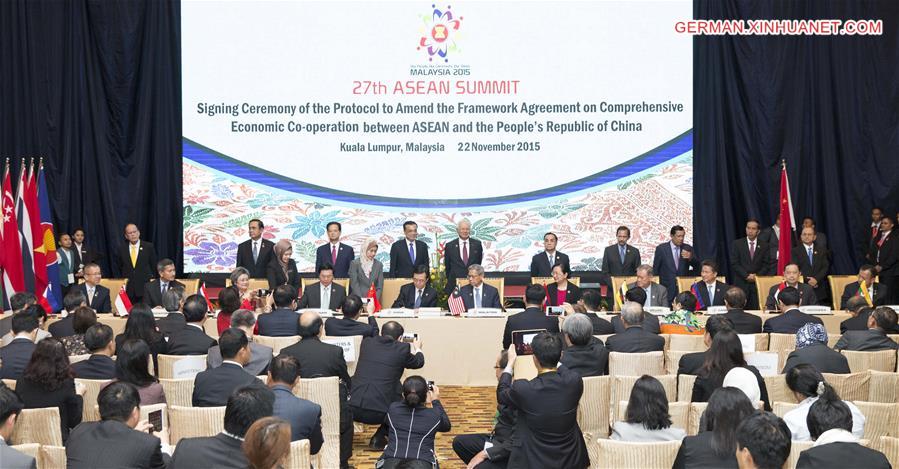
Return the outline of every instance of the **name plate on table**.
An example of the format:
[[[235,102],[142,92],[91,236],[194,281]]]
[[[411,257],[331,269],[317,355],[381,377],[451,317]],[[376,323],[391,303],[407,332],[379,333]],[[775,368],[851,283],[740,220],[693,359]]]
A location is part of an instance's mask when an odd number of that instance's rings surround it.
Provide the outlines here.
[[[799,309],[803,313],[811,315],[832,315],[833,311],[829,307],[825,306],[813,305],[809,305],[805,306],[800,306]]]
[[[724,314],[728,311],[727,310],[726,306],[711,306],[707,308],[706,314],[710,315],[719,314]]]
[[[506,317],[505,313],[499,308],[473,308],[463,313],[463,317]]]
[[[648,307],[643,309],[647,312],[655,316],[665,316],[671,314],[671,309],[664,307]]]
[[[296,313],[301,314],[307,312],[314,312],[318,313],[321,317],[326,318],[330,318],[335,316],[335,312],[327,309],[306,308],[300,310]]]
[[[388,309],[384,309],[378,312],[377,317],[390,318],[415,318],[415,312],[413,309],[403,308],[390,308]]]
[[[443,313],[442,309],[438,307],[427,307],[423,308],[419,308],[418,313],[418,317],[442,317]]]
[[[762,376],[774,376],[779,374],[778,365],[778,354],[775,352],[754,352],[752,353],[745,354],[745,359],[748,364],[756,367]]]
[[[343,349],[343,355],[346,362],[351,363],[356,361],[354,341],[352,337],[328,337],[320,339],[322,342],[339,346]]]

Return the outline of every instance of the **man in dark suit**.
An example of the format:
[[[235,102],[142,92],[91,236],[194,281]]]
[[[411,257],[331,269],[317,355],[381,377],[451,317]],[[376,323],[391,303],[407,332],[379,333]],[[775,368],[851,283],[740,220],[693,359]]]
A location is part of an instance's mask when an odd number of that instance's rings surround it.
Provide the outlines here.
[[[75,378],[88,379],[112,379],[116,377],[115,361],[111,357],[115,355],[116,347],[112,328],[104,324],[98,323],[88,328],[84,336],[84,342],[91,355],[88,359],[71,365],[72,374]]]
[[[641,264],[641,258],[639,250],[627,243],[631,235],[629,227],[623,226],[619,226],[616,231],[617,243],[605,248],[602,260],[601,271],[608,276],[632,276],[636,275],[637,269]]]
[[[185,289],[184,284],[175,280],[176,275],[176,271],[174,263],[171,259],[166,258],[159,261],[156,266],[159,277],[148,282],[144,285],[144,295],[143,302],[152,308],[163,306],[162,296],[168,289],[175,288]]]
[[[299,398],[293,394],[293,390],[300,376],[299,363],[294,357],[287,355],[280,355],[272,360],[269,368],[268,377],[269,386],[275,395],[273,416],[283,419],[291,425],[291,441],[304,440],[309,440],[311,454],[318,454],[323,443],[323,437],[321,425],[321,407],[313,402]]]
[[[754,334],[762,332],[762,319],[760,316],[744,312],[744,308],[747,302],[747,295],[740,287],[729,287],[725,293],[724,301],[727,311],[723,316],[732,322],[734,331],[740,334]]]
[[[483,250],[481,241],[470,237],[471,224],[469,220],[463,219],[457,225],[457,231],[458,237],[445,245],[444,254],[444,262],[447,281],[445,292],[449,293],[456,287],[456,278],[466,278],[468,267],[475,264],[480,265],[483,259]]]
[[[351,385],[351,379],[348,373],[342,347],[335,345],[321,342],[320,338],[323,332],[323,322],[318,313],[310,311],[302,314],[299,321],[299,334],[301,338],[299,342],[281,350],[280,356],[291,356],[297,359],[300,365],[300,377],[307,379],[322,377],[339,377],[340,425],[340,463],[342,469],[348,467],[348,461],[352,455],[353,425],[353,419],[347,399]]]
[[[678,292],[677,283],[677,277],[694,275],[699,268],[699,262],[696,257],[692,246],[684,242],[685,230],[681,225],[676,225],[670,229],[670,241],[657,246],[654,254],[653,271],[659,276],[660,284],[666,287],[668,294],[669,305]]]
[[[251,278],[266,278],[266,269],[273,256],[274,243],[262,237],[264,230],[264,225],[262,221],[258,219],[253,219],[249,221],[248,232],[250,239],[240,243],[238,247],[236,261],[236,267],[242,267],[248,270]]]
[[[0,459],[3,463],[4,469],[36,469],[36,458],[12,448],[8,442],[11,438],[16,422],[24,407],[24,405],[19,396],[11,389],[0,384]]]
[[[80,277],[79,271],[83,271],[83,267],[91,263],[99,264],[103,257],[100,253],[85,244],[85,229],[78,227],[73,230],[72,235],[74,259],[73,266],[73,271],[76,277]]]
[[[759,310],[758,295],[755,281],[756,275],[772,275],[773,266],[770,246],[759,237],[760,227],[759,220],[751,219],[747,221],[745,231],[747,236],[736,240],[731,244],[730,257],[732,277],[732,283],[743,290],[746,294],[748,299],[747,306],[750,310]]]
[[[437,304],[437,291],[432,287],[428,285],[428,273],[424,265],[415,266],[415,270],[412,276],[412,283],[405,284],[401,288],[398,296],[391,307],[396,308],[402,308],[417,309],[421,307],[435,307]]]
[[[66,313],[66,317],[59,319],[48,326],[47,330],[53,337],[59,339],[70,336],[75,334],[73,326],[73,314],[75,309],[81,306],[87,306],[87,300],[82,292],[74,288],[63,298],[63,307]]]
[[[303,295],[299,302],[299,309],[327,309],[333,311],[338,311],[342,305],[346,297],[346,291],[343,286],[333,282],[334,276],[333,268],[330,265],[326,264],[321,267],[318,276],[320,281],[307,286],[304,290]]]
[[[352,336],[375,337],[380,334],[377,322],[373,315],[368,316],[368,325],[357,320],[362,308],[362,301],[359,296],[352,294],[347,297],[342,306],[343,318],[329,318],[325,325],[325,334],[332,337],[345,336]]]
[[[381,424],[368,444],[374,449],[382,449],[386,446],[388,429],[385,420],[389,404],[402,400],[402,388],[400,379],[405,369],[419,369],[424,366],[425,359],[420,347],[420,341],[416,338],[410,343],[399,341],[404,333],[403,327],[394,320],[383,324],[381,336],[363,339],[361,347],[349,402],[355,421],[370,424]]]
[[[126,291],[132,303],[142,302],[144,285],[152,279],[157,265],[157,255],[153,245],[140,239],[140,233],[136,225],[132,223],[125,226],[125,237],[127,241],[118,251],[119,270],[121,277],[128,279]]]
[[[415,266],[421,265],[425,266],[426,271],[430,272],[430,261],[428,251],[428,246],[424,242],[417,240],[417,224],[412,221],[407,221],[403,224],[404,238],[393,243],[390,250],[390,276],[394,278],[407,278],[412,276]]]
[[[799,282],[800,272],[799,268],[797,264],[792,263],[785,266],[783,277],[784,279],[783,283],[773,285],[769,290],[765,306],[765,310],[770,311],[778,311],[778,298],[781,291],[788,287],[796,289],[799,294],[800,302],[796,305],[813,305],[817,304],[817,298],[813,287],[806,283]]]
[[[255,314],[251,311],[243,309],[233,312],[231,318],[231,327],[240,329],[245,333],[248,338],[251,356],[249,362],[244,365],[244,371],[253,376],[259,376],[265,374],[273,356],[273,348],[266,345],[263,345],[253,341],[253,332],[256,321]],[[219,346],[213,346],[208,351],[206,360],[208,370],[222,365],[223,360]]]
[[[846,331],[834,346],[834,350],[866,351],[889,350],[896,350],[899,346],[896,342],[891,339],[886,335],[888,331],[894,330],[897,326],[897,313],[891,308],[883,306],[876,308],[871,314],[868,319],[868,330],[862,331]]]
[[[626,292],[624,302],[634,302],[642,306],[647,302],[646,290],[637,286],[631,288]],[[660,334],[660,325],[658,317],[652,314],[647,314],[644,309],[643,321],[642,325],[644,331],[653,334]],[[627,328],[622,321],[620,314],[616,314],[611,318],[611,323],[615,334],[621,334],[625,332]],[[657,284],[652,283],[651,290],[654,296],[657,288],[664,289]],[[638,268],[638,280],[641,271]]]
[[[894,226],[894,219],[888,216],[884,216],[881,221],[881,233],[879,238],[873,245],[868,257],[868,261],[874,265],[879,277],[880,283],[887,286],[886,304],[893,304],[899,303],[899,242],[892,235],[892,230]]]
[[[593,335],[604,335],[614,333],[614,328],[610,322],[605,319],[598,317],[597,313],[601,312],[601,304],[602,298],[599,292],[595,290],[583,290],[582,297],[586,311],[585,315],[590,319],[593,326]]]
[[[87,300],[87,305],[97,313],[111,313],[111,302],[109,289],[99,284],[101,277],[101,268],[96,264],[91,263],[86,265],[83,270],[84,276],[84,283],[77,286],[76,290],[81,292]]]
[[[30,359],[33,352],[36,347],[35,343],[38,327],[38,319],[25,310],[14,314],[12,318],[12,333],[16,336],[7,346],[0,348],[0,379],[17,380],[22,374]]]
[[[818,231],[814,219],[811,217],[804,217],[798,230],[800,234],[800,238],[799,243],[803,243],[800,232],[806,228],[811,228],[816,235],[816,240],[814,244],[825,252],[829,254],[828,242],[825,233]],[[794,242],[793,246],[796,247],[797,243]]]
[[[845,311],[853,317],[840,322],[840,334],[843,334],[850,330],[863,331],[867,330],[868,319],[873,310],[868,304],[866,299],[860,296],[856,296],[848,299],[844,307]]]
[[[725,294],[729,286],[726,284],[717,280],[718,272],[718,264],[713,260],[707,259],[702,262],[700,272],[701,280],[696,286],[699,293],[701,308],[698,310],[705,310],[710,306],[723,306],[724,302]]]
[[[542,308],[542,303],[545,298],[545,292],[542,286],[532,284],[527,286],[525,293],[525,310],[519,313],[513,314],[507,317],[502,339],[503,349],[508,349],[512,342],[512,332],[516,331],[535,330],[546,330],[553,333],[559,333],[559,321],[557,317],[546,315]]]
[[[871,211],[871,222],[861,231],[860,236],[861,242],[859,243],[860,253],[858,257],[863,264],[866,261],[868,253],[870,252],[880,236],[880,227],[882,218],[884,214],[883,210],[879,207],[873,207]]]
[[[558,238],[554,233],[550,232],[544,235],[544,251],[536,254],[532,258],[530,266],[530,271],[531,277],[550,277],[554,266],[560,263],[568,263],[570,266],[570,261],[567,255],[556,250]]]
[[[97,399],[101,418],[101,422],[83,422],[72,430],[66,444],[67,467],[75,469],[90,469],[98,467],[121,467],[151,469],[161,469],[166,467],[170,457],[161,452],[161,439],[144,431],[146,423],[140,421],[140,396],[136,387],[129,383],[121,382],[113,382],[101,390]]]
[[[561,328],[565,344],[565,348],[561,360],[561,364],[582,377],[601,376],[607,374],[608,364],[608,351],[601,340],[592,335],[592,323],[584,314],[574,314],[564,321]]]
[[[348,274],[351,261],[355,258],[354,249],[350,246],[340,242],[342,227],[340,223],[335,221],[330,221],[326,227],[329,242],[317,248],[316,253],[315,270],[317,274],[325,264],[333,266],[333,275],[338,278],[348,278]]]
[[[192,398],[192,406],[197,407],[210,407],[226,405],[228,398],[234,390],[255,382],[256,378],[245,372],[244,365],[248,363],[251,355],[248,338],[242,330],[235,328],[228,328],[219,337],[219,347],[223,360],[221,366],[203,371],[195,376]]]
[[[682,355],[679,361],[677,374],[698,375],[705,361],[708,351],[689,353]],[[706,347],[710,347],[713,339],[718,332],[722,330],[733,330],[733,323],[722,315],[714,315],[709,317],[705,325],[704,342]]]
[[[273,414],[274,393],[257,380],[253,384],[239,388],[228,397],[224,420],[224,431],[213,437],[185,438],[179,441],[168,469],[187,469],[206,468],[229,469],[246,469],[249,465],[241,447],[242,441],[248,429],[255,421]]]
[[[778,294],[778,300],[779,310],[783,313],[778,316],[773,317],[766,320],[763,326],[763,332],[768,333],[772,333],[795,334],[801,326],[807,323],[813,323],[824,324],[820,318],[802,312],[798,309],[800,304],[800,293],[795,287],[786,287]]]
[[[587,468],[590,464],[585,442],[577,421],[577,410],[583,390],[583,383],[581,377],[564,366],[556,368],[562,354],[562,341],[559,335],[545,332],[538,335],[530,342],[534,353],[532,358],[538,370],[538,376],[531,380],[513,380],[513,373],[516,356],[514,347],[508,347],[509,362],[501,375],[497,393],[497,402],[518,411],[513,444],[507,467],[520,468]]]
[[[185,325],[171,334],[168,341],[168,354],[175,355],[201,355],[206,354],[209,348],[216,345],[216,341],[205,333],[203,327],[208,310],[208,305],[205,299],[198,295],[192,295],[184,301],[183,312],[185,320]]]
[[[460,291],[466,311],[475,308],[502,308],[501,300],[497,289],[489,284],[484,283],[484,268],[476,263],[468,267],[468,280],[469,284],[461,287]]]
[[[830,304],[828,291],[827,278],[830,267],[829,255],[826,249],[816,241],[817,235],[813,227],[804,227],[800,236],[801,242],[791,250],[792,263],[797,264],[806,284],[810,285],[814,290],[816,298],[821,304]]]
[[[850,298],[864,298],[861,289],[861,283],[865,282],[868,295],[875,307],[885,305],[889,293],[887,287],[883,284],[875,281],[876,275],[874,265],[866,264],[859,267],[858,280],[847,285],[844,289],[841,296],[841,308],[846,309]]]
[[[656,351],[663,351],[665,343],[664,337],[645,331],[643,327],[644,317],[644,311],[640,304],[633,302],[626,302],[622,307],[620,318],[625,328],[625,332],[615,334],[607,339],[606,346],[611,352],[638,353],[642,353]]]
[[[167,312],[167,316],[156,320],[156,323],[159,330],[165,337],[169,337],[174,333],[183,329],[186,324],[186,320],[182,311],[184,299],[184,289],[170,288],[163,295],[163,306]]]
[[[293,286],[286,284],[277,286],[272,294],[275,308],[272,312],[259,315],[258,320],[258,331],[259,335],[269,337],[288,337],[297,335],[298,323],[298,315],[295,310],[297,305],[296,297],[297,293]]]

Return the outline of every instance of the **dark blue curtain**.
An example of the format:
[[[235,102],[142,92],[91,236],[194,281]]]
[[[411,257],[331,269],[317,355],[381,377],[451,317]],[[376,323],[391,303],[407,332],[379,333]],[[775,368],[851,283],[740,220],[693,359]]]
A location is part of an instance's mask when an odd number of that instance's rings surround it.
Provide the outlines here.
[[[726,267],[730,241],[743,236],[746,218],[755,217],[769,227],[777,216],[781,160],[786,159],[796,217],[811,216],[816,220],[818,230],[826,234],[833,255],[833,274],[855,273],[873,205],[879,205],[894,215],[899,205],[899,2],[892,0],[867,1],[847,0],[694,0],[696,19],[883,19],[883,36],[710,36],[694,38],[694,214],[695,243],[701,257],[716,258]]]
[[[112,252],[124,241],[123,225],[132,221],[141,228],[142,238],[155,244],[160,257],[173,257],[181,267],[182,206],[181,153],[180,1],[168,0],[3,0],[0,4],[0,157],[15,157],[16,172],[20,157],[44,156],[55,227],[68,232],[81,225],[87,232],[87,243],[104,254],[104,272],[109,276]]]

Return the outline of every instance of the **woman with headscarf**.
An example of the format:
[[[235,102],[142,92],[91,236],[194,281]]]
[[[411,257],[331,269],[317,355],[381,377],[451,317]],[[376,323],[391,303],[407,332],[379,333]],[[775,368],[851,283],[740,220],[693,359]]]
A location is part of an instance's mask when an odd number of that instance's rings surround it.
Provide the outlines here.
[[[796,349],[788,355],[784,366],[783,373],[787,373],[795,366],[801,364],[810,364],[823,373],[848,374],[850,370],[847,359],[844,355],[828,347],[828,336],[824,326],[817,323],[806,323],[796,333]]]
[[[296,264],[292,257],[292,249],[291,242],[286,239],[280,239],[273,248],[274,254],[267,267],[266,274],[270,289],[274,290],[278,286],[288,284],[295,287],[298,293],[300,288],[300,281]]]
[[[378,298],[380,298],[383,285],[384,274],[383,273],[383,265],[379,260],[375,259],[378,249],[378,245],[377,240],[370,238],[363,243],[361,251],[361,256],[351,262],[348,275],[350,280],[350,293],[357,295],[362,298],[367,297],[372,284],[374,284]]]

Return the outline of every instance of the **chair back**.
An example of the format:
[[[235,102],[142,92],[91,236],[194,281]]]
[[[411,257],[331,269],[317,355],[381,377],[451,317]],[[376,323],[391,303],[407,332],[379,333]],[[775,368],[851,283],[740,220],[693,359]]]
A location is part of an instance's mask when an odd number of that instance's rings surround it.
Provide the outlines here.
[[[688,424],[685,428],[688,435],[695,435],[699,433],[699,429],[702,416],[708,406],[708,402],[691,402],[689,405],[689,417]]]
[[[681,359],[684,355],[695,352],[683,350],[668,350],[663,353],[665,353],[665,369],[667,374],[677,374],[679,367],[680,358]]]
[[[769,398],[769,402],[785,402],[790,403],[795,402],[795,398],[791,390],[787,386],[784,374],[780,374],[776,375],[763,377]]]
[[[612,419],[610,423],[622,419],[618,413],[618,406],[614,404],[621,401],[629,401],[630,395],[633,387],[636,381],[641,376],[612,376],[611,402],[612,404],[611,415]],[[677,391],[677,375],[655,375],[654,377],[659,380],[666,392],[666,396],[669,402],[675,402]]]
[[[887,458],[892,467],[899,468],[899,438],[893,437],[881,437],[876,449],[882,452]]]
[[[786,413],[798,407],[799,403],[789,402],[778,402],[772,402],[772,409],[773,413],[779,417],[783,418]]]
[[[100,420],[100,416],[95,407],[97,404],[99,392],[103,386],[111,380],[104,380],[84,379],[76,378],[74,382],[83,384],[85,387],[85,392],[82,397],[83,399],[83,405],[82,420],[88,422]]]
[[[588,443],[599,438],[608,438],[609,433],[610,407],[604,403],[610,402],[611,396],[612,378],[608,376],[583,377],[583,391],[578,408],[577,421],[584,437]]]
[[[173,355],[159,354],[157,359],[159,368],[158,378],[172,379],[176,378],[174,367],[177,362],[184,360],[190,360],[197,366],[192,366],[192,370],[185,374],[177,378],[192,378],[198,373],[206,368],[206,361],[207,355]],[[202,361],[202,366],[199,365]]]
[[[116,305],[115,299],[122,287],[126,287],[128,282],[128,278],[102,278],[98,284],[105,287],[109,290],[111,309],[112,307],[112,313],[118,313]],[[123,331],[113,331],[117,334]]]
[[[194,379],[190,378],[180,379],[172,379],[160,378],[159,381],[163,388],[166,398],[167,404],[171,406],[188,407],[192,407],[192,397],[194,386]]]
[[[545,284],[548,286],[556,281],[551,277],[531,277],[531,284],[541,285]],[[568,282],[576,286],[580,286],[580,277],[569,277]]]
[[[277,356],[282,349],[299,342],[300,338],[298,335],[285,337],[274,337],[268,336],[256,335],[252,338],[257,344],[268,346],[273,349],[273,356]]]
[[[606,439],[597,441],[598,458],[595,460],[591,459],[593,468],[606,469],[634,468],[651,469],[668,469],[672,467],[681,444],[680,440],[676,441],[653,443],[626,442]]]
[[[340,431],[339,418],[340,414],[339,391],[338,377],[324,377],[322,378],[301,378],[293,391],[295,395],[313,402],[322,407],[322,431],[325,442],[318,454],[312,456],[314,467],[340,467],[340,461],[339,447]]]
[[[802,452],[809,449],[813,447],[814,443],[813,441],[797,441],[793,440],[791,444],[790,452],[788,458],[783,467],[785,469],[795,469],[799,458]]]
[[[301,297],[306,288],[308,286],[319,282],[318,276],[314,278],[301,278],[301,290],[299,293]],[[333,278],[332,282],[339,285],[343,286],[347,294],[350,294],[349,287],[349,278]],[[267,280],[264,288],[268,288]]]
[[[200,279],[196,278],[194,279],[178,279],[178,282],[184,284],[184,297],[186,298],[197,293],[199,291]]]
[[[169,435],[170,444],[174,447],[182,438],[205,437],[214,436],[224,430],[225,406],[209,407],[185,407],[173,405],[168,405]]]
[[[677,401],[682,402],[691,402],[692,398],[692,390],[697,377],[696,375],[681,374],[677,376]]]
[[[866,399],[869,394],[870,377],[870,373],[866,371],[864,372],[845,374],[838,374],[822,373],[826,382],[830,384],[842,399],[848,401],[861,401]],[[769,392],[769,400],[774,401],[770,396],[770,389]]]
[[[64,446],[42,445],[41,448],[41,457],[38,464],[38,469],[56,469],[65,468],[67,464],[66,448]]]
[[[758,333],[754,334],[746,334],[749,335],[753,335],[755,338],[755,347],[754,351],[759,352],[765,351],[769,351],[770,347],[769,342],[770,338],[768,333]]]
[[[772,286],[780,283],[784,280],[782,276],[757,276],[755,281],[760,309],[764,311],[768,294]],[[799,277],[799,282],[803,282],[804,280],[802,276]]]
[[[899,404],[899,373],[895,373],[875,371],[870,371],[869,397],[865,401],[872,402],[895,403]]]
[[[851,371],[853,373],[869,370],[873,370],[885,372],[892,372],[896,370],[897,353],[896,350],[862,351],[856,351],[842,350],[840,353],[846,357]]]
[[[769,344],[768,351],[777,352],[785,351],[787,352],[791,352],[795,350],[796,338],[796,334],[772,333],[769,336]]]
[[[842,309],[841,301],[842,293],[847,285],[858,280],[858,275],[829,275],[828,278],[832,299],[832,308],[834,311],[838,311]]]
[[[381,304],[383,308],[388,308],[392,306],[395,301],[399,296],[402,286],[407,284],[412,283],[412,278],[384,278],[380,299]]]
[[[3,384],[10,389],[14,391],[16,387],[16,380],[8,379],[2,379]]]
[[[852,402],[856,405],[865,417],[864,435],[863,438],[872,441],[877,441],[882,437],[899,437],[899,404],[885,403],[878,403],[858,401]]]
[[[630,284],[636,282],[636,276],[612,276],[611,279],[613,294],[616,292],[620,292],[621,286],[623,284]],[[614,300],[612,303],[612,310],[619,311],[620,307]],[[652,282],[659,283],[659,276],[652,276]]]
[[[49,407],[47,408],[25,409],[19,414],[10,439],[13,444],[18,444],[35,443],[43,445],[59,446],[63,446],[59,407]]]
[[[310,443],[308,439],[302,439],[304,440],[291,441],[290,446],[289,455],[285,465],[285,469],[304,469],[312,467],[312,460],[310,452]]]
[[[630,353],[610,352],[609,357],[609,374],[613,376],[641,376],[645,374],[655,376],[665,374],[664,357],[664,352],[658,350],[657,352],[635,353]]]
[[[670,334],[670,338],[668,344],[668,350],[673,351],[680,351],[697,352],[706,351],[709,347],[705,344],[704,335],[674,334]]]

